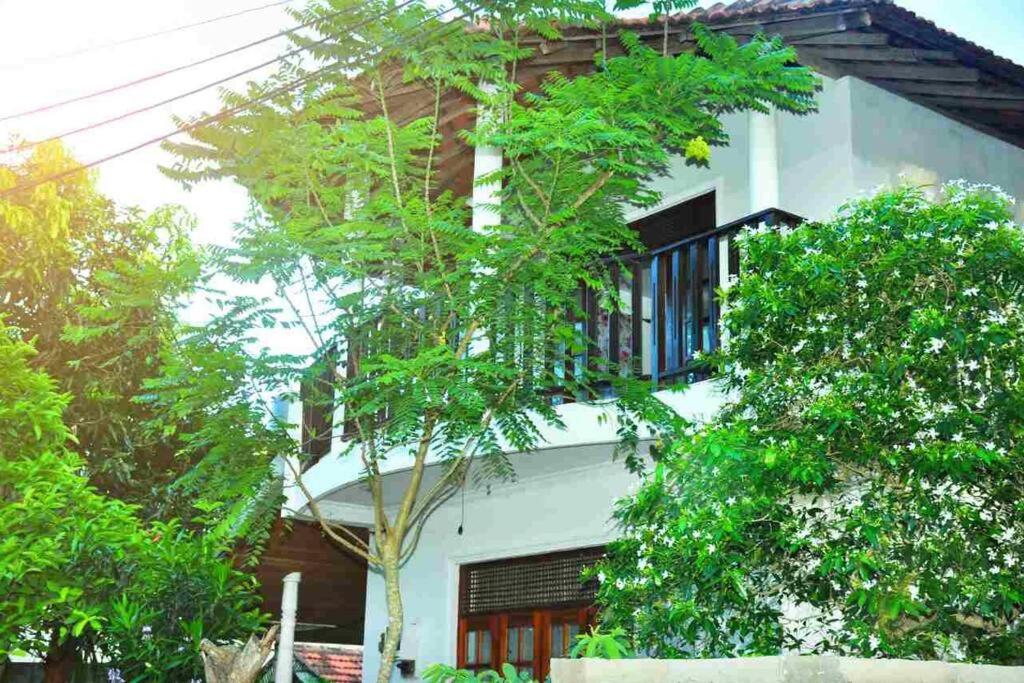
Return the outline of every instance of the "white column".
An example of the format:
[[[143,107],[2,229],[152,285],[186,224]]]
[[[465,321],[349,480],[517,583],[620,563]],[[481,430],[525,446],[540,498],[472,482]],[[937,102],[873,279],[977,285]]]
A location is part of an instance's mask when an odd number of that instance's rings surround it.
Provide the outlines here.
[[[486,146],[476,146],[474,150],[472,205],[472,226],[475,231],[500,223],[500,182],[481,184],[477,181],[490,174],[501,170],[503,162],[502,148]],[[494,113],[481,106],[478,111],[477,125],[486,125],[489,117]],[[481,88],[487,92],[494,92],[493,85],[483,84]]]
[[[778,208],[780,196],[778,151],[777,116],[773,109],[769,114],[749,112],[749,165],[750,213],[754,213],[770,208]]]
[[[275,674],[275,683],[291,683],[293,676],[293,652],[299,583],[301,579],[301,572],[292,572],[285,576],[283,580],[281,619],[276,659]]]
[[[500,183],[479,184],[477,180],[489,174],[501,170],[503,161],[501,149],[497,147],[481,146],[474,149],[474,184],[472,198],[472,226],[474,230],[480,230],[500,223],[500,213],[497,209],[500,204]]]

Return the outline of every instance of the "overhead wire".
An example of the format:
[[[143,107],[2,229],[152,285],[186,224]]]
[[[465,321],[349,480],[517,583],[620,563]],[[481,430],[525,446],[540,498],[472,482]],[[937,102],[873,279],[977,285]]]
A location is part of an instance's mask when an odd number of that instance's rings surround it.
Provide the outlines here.
[[[42,144],[99,128],[158,108],[182,99],[186,98],[254,72],[329,42],[334,37],[328,36],[310,44],[297,48],[255,65],[184,92],[138,108],[94,122],[73,128],[35,140],[11,145],[0,150],[0,154],[21,152]],[[391,12],[400,10],[417,0],[404,0],[401,4],[380,13],[373,20],[381,19]]]
[[[0,116],[0,123],[49,111],[71,104],[120,91],[176,73],[197,67],[252,48],[294,33],[302,29],[334,18],[354,10],[352,5],[287,29],[201,59],[160,71],[123,83],[33,108]]]
[[[89,45],[59,54],[42,56],[16,63],[10,63],[0,64],[0,70],[23,68],[37,64],[53,62],[97,51],[114,48],[203,26],[291,3],[296,0],[276,0],[276,1],[226,14],[221,15],[190,23],[96,45]]]
[[[356,68],[365,64],[337,61],[267,92],[258,97],[247,99],[237,105],[224,109],[181,126],[173,131],[151,138],[132,146],[48,176],[0,190],[1,198],[82,172],[184,133],[190,132],[232,117],[243,111],[294,89],[320,76],[341,68]],[[452,21],[425,34],[421,38],[459,26],[458,22],[470,16],[474,10],[470,8]],[[457,8],[452,6],[420,21],[417,27],[422,25],[433,19],[437,19]],[[355,30],[361,26],[357,24],[348,30]]]

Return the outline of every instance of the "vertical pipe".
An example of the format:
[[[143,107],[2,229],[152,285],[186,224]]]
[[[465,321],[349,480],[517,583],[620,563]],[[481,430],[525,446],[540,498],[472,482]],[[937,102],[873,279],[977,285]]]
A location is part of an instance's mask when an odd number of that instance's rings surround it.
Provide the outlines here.
[[[281,620],[275,668],[275,683],[291,683],[293,675],[294,639],[296,620],[298,593],[298,588],[302,573],[296,572],[291,572],[283,578]]]

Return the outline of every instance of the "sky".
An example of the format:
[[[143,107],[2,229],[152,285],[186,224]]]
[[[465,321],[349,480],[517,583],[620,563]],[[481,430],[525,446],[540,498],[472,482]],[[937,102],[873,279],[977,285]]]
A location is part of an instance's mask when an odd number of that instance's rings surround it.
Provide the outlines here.
[[[301,7],[306,0],[296,0],[204,26],[108,48],[92,49],[113,42],[266,5],[275,0],[88,0],[0,0],[0,117],[131,80],[227,50],[288,28],[296,22],[286,14],[287,8]],[[183,204],[197,218],[196,242],[203,244],[229,244],[234,224],[244,217],[247,207],[245,191],[228,181],[210,182],[188,191],[161,174],[158,167],[173,160],[156,145],[100,166],[99,188],[120,203],[150,208],[169,203]],[[218,79],[271,58],[288,48],[286,39],[277,39],[226,58],[119,92],[44,113],[0,123],[0,143],[15,132],[29,139],[46,137],[75,126],[123,112]],[[1024,0],[897,0],[899,4],[951,31],[1024,65]],[[218,109],[217,90],[211,90],[109,126],[65,139],[78,159],[86,162],[172,130],[171,114],[188,117]],[[269,74],[270,67],[228,84],[241,87],[247,78]],[[83,51],[72,57],[58,58],[71,51]],[[192,312],[204,310],[199,303]]]

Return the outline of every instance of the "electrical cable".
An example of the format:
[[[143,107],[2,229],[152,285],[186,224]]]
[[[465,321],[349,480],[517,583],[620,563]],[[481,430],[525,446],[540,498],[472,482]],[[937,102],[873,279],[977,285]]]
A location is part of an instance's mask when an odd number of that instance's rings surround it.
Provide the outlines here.
[[[292,90],[317,77],[339,68],[359,66],[340,62],[335,62],[298,79],[273,89],[256,98],[249,99],[239,104],[181,126],[171,132],[151,138],[135,145],[48,176],[0,190],[0,198],[55,181],[100,165],[157,143],[162,142],[183,133],[189,132],[229,118],[244,110]],[[454,26],[458,27],[457,22],[470,16],[472,10],[464,13],[448,24],[433,30],[431,33]],[[419,25],[440,17],[456,8],[454,6],[421,20]]]
[[[349,6],[342,9],[295,26],[279,32],[213,55],[110,87],[55,102],[30,109],[0,116],[0,122],[37,114],[52,110],[61,107],[119,91],[208,63],[246,50],[291,34],[297,31],[333,18],[347,12],[353,11],[354,7]]]
[[[99,128],[147,112],[207,90],[279,62],[326,43],[333,39],[333,36],[328,36],[313,43],[293,50],[261,63],[171,97],[105,119],[57,133],[41,139],[10,146],[0,150],[0,154],[24,151],[42,144]],[[379,14],[370,21],[375,21],[383,18],[393,11],[398,11],[416,0],[405,0],[397,6]],[[365,21],[349,30],[366,25]]]
[[[277,1],[206,19],[195,22],[97,45],[85,46],[68,52],[34,58],[18,63],[12,63],[0,64],[0,70],[18,69],[37,64],[48,63],[82,55],[101,50],[113,48],[202,26],[291,3],[296,0],[277,0]]]

